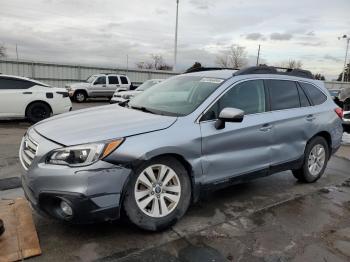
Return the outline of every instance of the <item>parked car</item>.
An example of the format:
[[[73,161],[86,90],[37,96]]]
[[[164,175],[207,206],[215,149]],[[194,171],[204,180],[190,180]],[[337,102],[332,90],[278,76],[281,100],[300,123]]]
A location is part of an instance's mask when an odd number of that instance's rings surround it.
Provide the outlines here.
[[[162,79],[152,79],[146,81],[136,89],[132,91],[124,91],[120,92],[119,90],[116,90],[111,100],[110,101],[111,104],[124,102],[131,99],[132,98],[149,88],[163,81]]]
[[[122,88],[128,90],[132,84],[130,80],[126,75],[108,74],[97,74],[89,77],[85,82],[77,83],[70,84],[66,85],[66,89],[68,90],[69,94],[76,102],[80,103],[86,101],[87,98],[105,97],[109,98],[113,96],[114,93],[117,88]]]
[[[34,123],[42,120],[51,116],[70,111],[73,108],[67,92],[64,88],[55,88],[35,80],[29,78],[0,74],[0,119],[17,118],[21,119],[25,118]]]
[[[343,124],[347,126],[347,128],[350,128],[350,111],[344,111],[343,114]]]
[[[303,77],[305,72],[296,70],[283,74],[270,67],[254,67],[236,72],[231,70],[206,71],[174,76],[143,92],[122,106],[110,105],[78,111],[43,121],[29,129],[23,139],[19,153],[21,162],[26,172],[22,177],[22,183],[26,196],[35,208],[55,218],[74,223],[84,223],[100,220],[104,221],[117,219],[122,212],[138,227],[154,231],[170,227],[183,216],[191,203],[197,201],[201,192],[268,175],[285,170],[292,170],[294,177],[300,181],[310,183],[317,181],[322,175],[332,154],[340,147],[342,136],[342,110],[334,103],[322,82]]]

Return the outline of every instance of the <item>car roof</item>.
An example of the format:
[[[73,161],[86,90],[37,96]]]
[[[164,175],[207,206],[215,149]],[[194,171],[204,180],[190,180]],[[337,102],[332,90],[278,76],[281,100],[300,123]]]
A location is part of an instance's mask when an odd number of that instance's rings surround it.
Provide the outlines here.
[[[219,78],[224,79],[228,79],[232,77],[233,75],[237,70],[233,70],[225,69],[223,70],[216,70],[202,71],[191,73],[187,73],[186,75],[198,76],[205,77]]]
[[[51,86],[49,85],[36,80],[30,78],[19,76],[14,75],[10,75],[0,74],[0,78],[2,77],[6,78],[10,78],[22,80],[30,81],[42,86]]]

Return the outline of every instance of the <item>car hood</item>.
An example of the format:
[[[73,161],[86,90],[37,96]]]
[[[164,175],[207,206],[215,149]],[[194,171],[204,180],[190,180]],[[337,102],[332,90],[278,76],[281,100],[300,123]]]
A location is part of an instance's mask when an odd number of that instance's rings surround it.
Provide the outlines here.
[[[89,83],[85,82],[78,82],[80,83],[75,83],[67,84],[66,86],[72,89],[87,88],[85,87],[89,86]]]
[[[40,122],[34,126],[35,131],[47,138],[58,143],[66,146],[82,144],[131,136],[168,128],[177,120],[177,117],[164,116],[147,113],[138,110],[126,108],[116,105],[106,105],[72,112],[53,117]]]
[[[133,96],[137,95],[143,91],[122,91],[124,92],[119,92],[115,94],[122,96],[120,97],[123,97],[124,95],[129,96]]]

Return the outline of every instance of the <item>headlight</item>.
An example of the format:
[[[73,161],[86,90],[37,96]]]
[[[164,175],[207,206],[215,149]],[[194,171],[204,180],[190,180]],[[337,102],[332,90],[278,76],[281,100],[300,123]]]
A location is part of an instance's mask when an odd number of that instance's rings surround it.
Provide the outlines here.
[[[82,166],[91,164],[97,161],[106,157],[121,145],[124,139],[120,139],[118,140],[111,141],[104,143],[97,143],[81,145],[63,148],[54,150],[49,154],[45,163],[59,165],[78,166]]]

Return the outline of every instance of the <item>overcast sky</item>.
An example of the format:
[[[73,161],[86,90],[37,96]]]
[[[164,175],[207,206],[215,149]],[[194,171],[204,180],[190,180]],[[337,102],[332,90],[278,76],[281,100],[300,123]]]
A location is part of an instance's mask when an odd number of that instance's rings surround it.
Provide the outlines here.
[[[0,0],[0,43],[6,46],[9,59],[15,57],[15,44],[17,43],[20,58],[25,59],[45,61],[118,66],[126,66],[126,55],[129,54],[129,67],[134,67],[136,62],[148,60],[151,54],[162,54],[169,64],[173,63],[176,0],[95,0]],[[284,60],[294,59],[301,60],[306,69],[325,74],[329,80],[339,74],[343,66],[345,50],[345,40],[339,41],[337,37],[346,34],[350,35],[350,0],[296,0],[292,1],[272,0],[210,0],[180,0],[178,64],[180,69],[185,69],[196,61],[208,66],[214,66],[217,55],[233,43],[246,47],[251,65],[255,62],[258,44],[261,44],[261,56],[264,62],[274,65]]]

